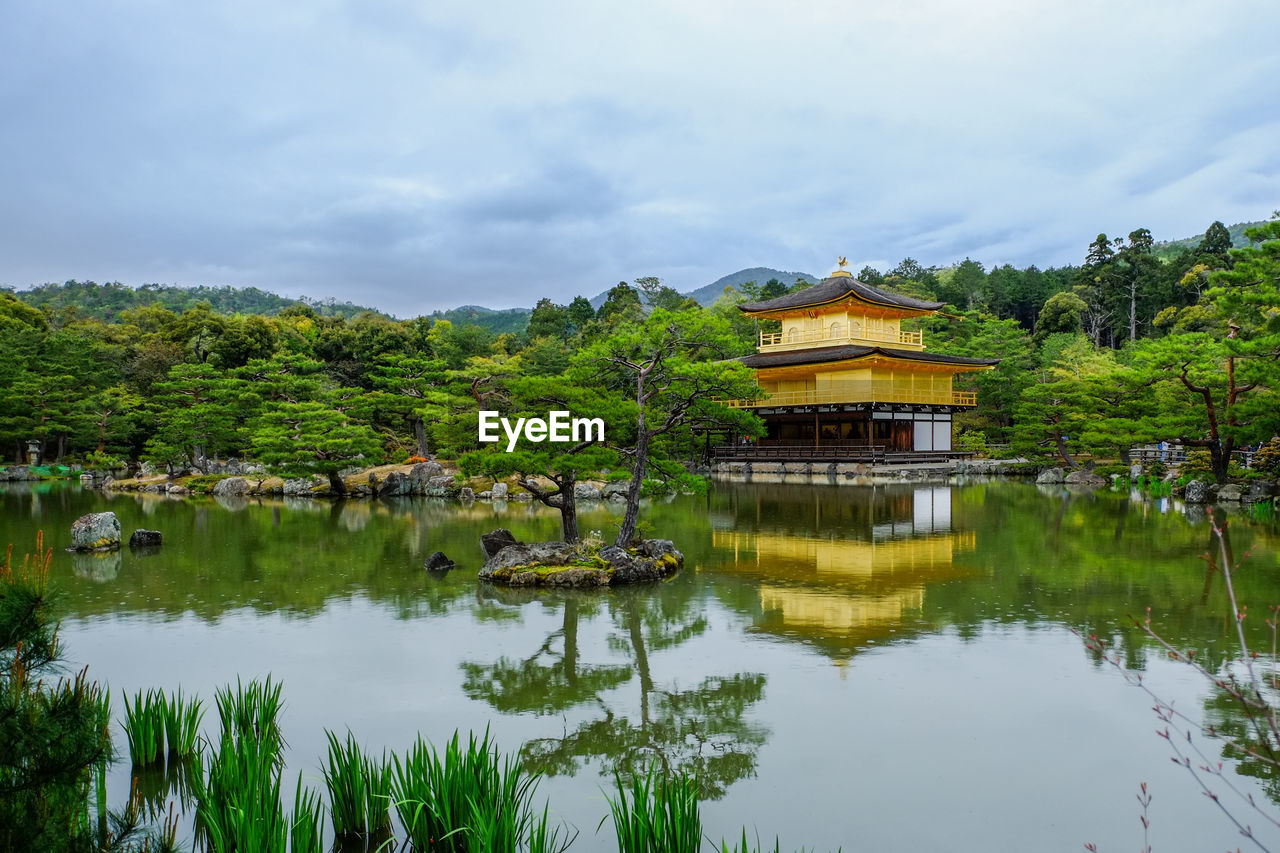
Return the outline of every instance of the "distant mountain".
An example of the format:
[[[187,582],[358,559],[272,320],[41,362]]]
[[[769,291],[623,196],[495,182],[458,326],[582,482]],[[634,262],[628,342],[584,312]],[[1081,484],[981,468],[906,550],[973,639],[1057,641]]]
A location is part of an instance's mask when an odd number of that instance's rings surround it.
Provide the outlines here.
[[[753,281],[760,285],[764,285],[771,279],[776,279],[789,288],[800,278],[812,285],[819,281],[808,273],[782,271],[770,268],[757,267],[744,269],[725,276],[709,284],[685,294],[704,306],[712,305],[722,294],[727,287],[740,288],[743,284]]]
[[[482,327],[496,334],[511,333],[518,334],[524,332],[528,325],[531,309],[525,308],[501,309],[491,309],[480,306],[466,305],[451,310],[434,312],[429,316],[434,320],[447,320],[456,326],[468,324]]]
[[[365,312],[389,316],[372,308],[332,299],[287,298],[251,287],[245,288],[197,286],[185,287],[170,285],[148,284],[135,288],[118,283],[81,282],[72,280],[61,284],[46,284],[13,292],[17,298],[34,307],[56,311],[74,307],[79,314],[107,321],[115,320],[121,311],[158,304],[169,310],[178,313],[207,301],[215,311],[228,314],[250,314],[273,315],[293,305],[307,305],[322,316],[341,316],[349,318]]]
[[[1159,241],[1155,243],[1153,248],[1156,255],[1161,256],[1171,255],[1183,248],[1195,249],[1202,241],[1205,236],[1204,232],[1194,236],[1171,241]],[[1261,220],[1234,224],[1227,227],[1234,248],[1241,248],[1249,245],[1249,239],[1244,233],[1246,229],[1266,224],[1268,220]]]
[[[753,281],[762,286],[774,277],[789,287],[798,279],[803,279],[811,284],[817,283],[817,279],[807,273],[782,271],[771,268],[756,267],[744,269],[725,276],[712,283],[682,294],[692,298],[704,307],[713,304],[723,293],[726,287],[740,288],[743,284]],[[607,297],[607,291],[595,295],[589,301],[597,310]]]

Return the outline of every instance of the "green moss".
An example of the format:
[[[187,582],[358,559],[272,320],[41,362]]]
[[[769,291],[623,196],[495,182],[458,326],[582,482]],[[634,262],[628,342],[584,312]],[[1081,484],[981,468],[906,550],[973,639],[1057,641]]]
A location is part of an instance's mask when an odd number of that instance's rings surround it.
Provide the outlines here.
[[[213,475],[199,475],[181,479],[177,482],[189,489],[192,493],[203,494],[210,492],[217,482],[228,478],[229,475],[211,474]]]

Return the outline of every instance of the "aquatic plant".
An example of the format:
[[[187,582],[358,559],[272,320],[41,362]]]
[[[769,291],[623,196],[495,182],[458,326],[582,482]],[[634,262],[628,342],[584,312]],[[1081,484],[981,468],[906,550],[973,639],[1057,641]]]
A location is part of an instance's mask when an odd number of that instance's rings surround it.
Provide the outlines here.
[[[339,841],[363,838],[390,828],[391,780],[391,767],[384,758],[376,762],[364,754],[352,734],[348,732],[345,745],[330,731],[326,730],[329,747],[327,766],[322,769],[329,796],[331,818],[335,836]]]
[[[714,853],[781,853],[782,849],[779,840],[775,835],[774,847],[762,847],[758,834],[753,846],[749,841],[744,827],[740,840],[732,847],[728,841],[722,840],[719,846],[713,846]],[[796,853],[806,853],[807,849],[802,847]],[[837,848],[837,853],[841,852],[842,848]]]
[[[124,693],[125,718],[123,725],[128,742],[131,761],[135,766],[146,767],[164,760],[164,745],[166,704],[163,694],[156,690],[149,690],[144,694],[140,689],[131,705],[128,695]]]
[[[204,711],[202,704],[198,698],[184,699],[180,688],[172,697],[165,697],[162,693],[164,731],[168,750],[170,757],[186,758],[194,752],[198,735],[199,727]]]
[[[252,739],[260,741],[271,741],[274,747],[273,754],[281,761],[284,743],[277,717],[282,707],[281,693],[282,685],[268,676],[264,683],[253,679],[246,686],[238,679],[234,690],[229,686],[216,691],[215,700],[224,737],[229,735],[234,739]]]
[[[318,793],[309,788],[303,786],[300,774],[295,791],[294,805],[290,820],[290,853],[320,853],[324,850],[323,837],[324,805]]]
[[[239,736],[236,731],[224,729],[218,749],[207,754],[198,753],[194,764],[193,787],[197,803],[196,820],[197,830],[207,849],[224,853],[232,851],[285,851],[288,839],[288,828],[280,806],[279,740],[269,737]]]
[[[643,775],[633,775],[628,789],[620,776],[614,775],[618,798],[608,797],[609,805],[620,853],[695,853],[701,848],[702,836],[697,779],[682,773],[670,777],[654,766]]]
[[[401,762],[399,755],[393,756],[393,785],[396,809],[410,841],[420,851],[510,853],[526,848],[533,853],[556,853],[566,848],[573,838],[561,839],[559,828],[551,829],[547,808],[536,817],[532,804],[539,777],[526,772],[518,757],[499,758],[486,731],[480,740],[472,732],[465,750],[460,746],[460,736],[456,731],[442,754],[420,737]]]
[[[1278,517],[1276,504],[1269,500],[1253,502],[1247,505],[1250,519],[1256,523],[1267,524],[1275,523]]]

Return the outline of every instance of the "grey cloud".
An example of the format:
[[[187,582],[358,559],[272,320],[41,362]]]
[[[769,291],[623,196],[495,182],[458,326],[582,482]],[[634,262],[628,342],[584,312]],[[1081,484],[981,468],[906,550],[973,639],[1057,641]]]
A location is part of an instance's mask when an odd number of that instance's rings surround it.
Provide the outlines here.
[[[748,265],[827,272],[836,255],[947,264],[968,255],[989,265],[1078,263],[1092,235],[1149,227],[1161,239],[1196,233],[1210,221],[1260,218],[1280,204],[1280,125],[1241,90],[1280,71],[1270,40],[1280,17],[1272,3],[1248,3],[1250,14],[1230,16],[1186,6],[1178,16],[1099,2],[1008,3],[980,16],[942,0],[918,0],[912,16],[891,5],[841,10],[801,0],[781,12],[711,0],[695,8],[496,2],[476,8],[393,0],[142,5],[116,0],[76,8],[14,0],[0,34],[0,282],[18,286],[70,277],[238,285],[352,299],[405,315],[466,302],[526,306],[543,294],[561,301],[648,273],[689,289]]]

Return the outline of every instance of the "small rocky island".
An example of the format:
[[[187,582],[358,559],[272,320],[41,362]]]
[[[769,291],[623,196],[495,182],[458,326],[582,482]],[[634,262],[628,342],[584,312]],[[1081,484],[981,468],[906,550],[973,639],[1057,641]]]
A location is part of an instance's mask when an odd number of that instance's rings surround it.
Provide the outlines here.
[[[622,585],[667,579],[683,566],[683,556],[670,540],[652,539],[640,541],[635,547],[625,549],[614,545],[602,546],[598,540],[586,540],[576,543],[557,541],[522,544],[507,529],[498,529],[481,537],[487,559],[479,574],[479,579],[498,585],[517,587],[541,586],[583,588]]]

